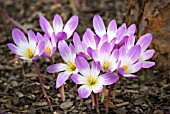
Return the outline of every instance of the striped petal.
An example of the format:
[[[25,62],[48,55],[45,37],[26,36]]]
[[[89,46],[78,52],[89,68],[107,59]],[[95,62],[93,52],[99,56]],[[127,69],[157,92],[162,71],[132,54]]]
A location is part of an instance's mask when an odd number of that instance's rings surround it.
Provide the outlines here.
[[[63,22],[61,17],[57,14],[56,14],[53,21],[53,25],[55,34],[57,34],[57,33],[62,31],[63,27]]]
[[[139,62],[135,63],[135,64],[130,66],[125,72],[125,74],[128,73],[135,73],[139,71],[142,67],[143,63],[142,62]]]
[[[41,28],[49,37],[51,37],[54,31],[50,24],[46,19],[44,16],[40,16],[39,21]]]
[[[117,74],[111,73],[106,73],[101,75],[100,75],[97,81],[102,82],[102,85],[109,85],[114,83],[118,81],[119,77]]]
[[[96,34],[100,36],[101,39],[103,35],[106,34],[106,29],[104,23],[102,19],[99,15],[95,15],[93,19],[93,26],[96,33]]]
[[[152,35],[153,34],[149,33],[144,35],[137,41],[136,45],[140,45],[141,47],[141,52],[144,52],[150,44],[152,40]]]
[[[65,72],[63,72],[59,73],[59,75],[57,76],[56,83],[56,89],[60,87],[60,86],[64,84],[64,83],[69,77],[71,75]]]
[[[79,87],[78,91],[80,99],[81,98],[85,98],[89,97],[92,91],[92,87],[91,89],[88,85],[81,85],[83,86]]]
[[[71,51],[69,47],[65,41],[64,40],[60,40],[62,41],[59,41],[58,46],[59,51],[61,56],[66,63],[69,61],[72,62],[72,56]]]
[[[136,45],[132,47],[127,53],[127,63],[133,64],[133,63],[137,61],[140,55],[141,51],[141,47],[138,45]]]
[[[88,79],[78,74],[72,74],[70,78],[71,78],[74,83],[79,84],[86,84],[88,80],[86,80]]]
[[[36,37],[35,33],[31,30],[28,31],[28,36],[29,42],[31,49],[35,49],[38,39],[37,41],[37,35]]]
[[[87,61],[88,60],[86,60],[82,57],[76,57],[75,62],[79,72],[84,76],[87,77],[90,75],[90,67]]]
[[[143,61],[147,60],[151,58],[155,52],[155,50],[148,50],[142,53],[141,54],[139,60],[139,61]]]
[[[117,27],[116,20],[115,19],[111,21],[108,26],[107,33],[108,37],[110,41],[114,38],[116,37]]]
[[[78,16],[72,16],[68,21],[65,26],[63,30],[67,35],[67,39],[70,38],[70,37],[73,33],[77,27],[78,25]]]
[[[141,63],[143,63],[142,69],[143,68],[149,68],[155,65],[155,62],[145,61]]]
[[[28,44],[27,38],[26,37],[22,31],[16,28],[15,27],[12,31],[12,37],[14,41],[17,46],[20,46],[21,42],[23,44]]]
[[[18,48],[18,46],[17,48],[14,44],[10,43],[8,43],[7,45],[9,49],[17,55],[18,55],[18,50],[17,52]]]
[[[48,68],[47,66],[47,72],[52,73],[58,72],[62,71],[67,70],[68,66],[67,65],[62,63],[57,63],[59,64],[54,64],[49,66]]]

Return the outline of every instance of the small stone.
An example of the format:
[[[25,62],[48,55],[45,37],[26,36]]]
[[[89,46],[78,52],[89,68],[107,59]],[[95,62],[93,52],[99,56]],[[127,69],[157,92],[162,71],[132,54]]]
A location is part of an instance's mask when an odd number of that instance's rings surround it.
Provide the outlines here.
[[[75,98],[74,95],[70,94],[68,94],[69,98]]]
[[[24,96],[21,92],[17,91],[16,93],[19,98],[22,98]]]
[[[19,85],[17,81],[12,81],[11,84],[13,87],[17,87]]]
[[[65,102],[61,104],[60,107],[60,108],[64,110],[69,108],[73,106],[73,102]]]
[[[142,104],[142,109],[144,109],[144,110],[148,108],[149,106],[146,104]]]
[[[142,105],[143,102],[144,104],[144,101],[140,99],[136,100],[135,99],[134,105]]]
[[[158,109],[156,110],[154,110],[153,114],[164,114],[163,111],[162,111]]]

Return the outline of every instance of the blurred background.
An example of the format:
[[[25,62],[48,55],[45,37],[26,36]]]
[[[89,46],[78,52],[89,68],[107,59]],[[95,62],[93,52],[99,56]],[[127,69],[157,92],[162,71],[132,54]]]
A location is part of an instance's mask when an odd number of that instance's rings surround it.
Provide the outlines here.
[[[45,16],[51,24],[55,14],[59,14],[65,22],[73,15],[79,15],[79,24],[76,30],[81,37],[87,28],[91,28],[93,31],[92,24],[92,19],[95,14],[99,14],[104,20],[106,27],[112,19],[116,19],[118,27],[125,22],[128,26],[134,23],[137,26],[136,35],[137,40],[141,36],[147,33],[153,33],[153,40],[150,47],[157,51],[152,59],[157,64],[152,68],[143,70],[138,73],[139,77],[138,79],[123,81],[118,89],[118,98],[117,103],[128,101],[128,105],[111,110],[111,112],[120,114],[127,113],[150,113],[159,114],[168,113],[170,104],[170,52],[170,0],[0,0],[0,113],[4,112],[13,113],[48,113],[49,111],[43,98],[36,73],[32,63],[24,61],[18,60],[13,52],[8,49],[6,44],[13,41],[11,35],[12,28],[18,28],[25,30],[33,29],[34,31],[43,33],[39,25],[39,16]],[[77,113],[88,114],[96,112],[90,108],[91,104],[91,100],[85,100],[84,106],[79,106],[80,99],[77,97],[77,92],[73,87],[66,85],[66,96],[67,100],[65,104],[62,103],[57,90],[55,88],[55,78],[50,74],[46,74],[46,68],[49,64],[49,61],[45,59],[39,59],[38,61],[41,68],[41,72],[46,85],[47,92],[49,94],[55,109],[57,113]],[[56,63],[61,60],[57,52],[55,58]],[[100,105],[102,111],[104,109],[104,104]],[[67,83],[74,85],[71,81],[68,81]]]

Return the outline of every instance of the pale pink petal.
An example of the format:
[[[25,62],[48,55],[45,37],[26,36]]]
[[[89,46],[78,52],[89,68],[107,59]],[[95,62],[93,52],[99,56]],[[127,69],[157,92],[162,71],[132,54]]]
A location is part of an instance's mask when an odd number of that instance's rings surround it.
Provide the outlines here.
[[[12,31],[12,37],[14,41],[17,46],[20,46],[21,42],[22,43],[26,45],[28,44],[27,38],[26,37],[22,31],[16,28],[15,27]]]
[[[57,14],[56,14],[53,21],[54,32],[57,34],[57,33],[62,31],[63,27],[63,22],[61,17]]]
[[[69,77],[71,75],[65,72],[63,72],[59,73],[59,75],[57,76],[56,83],[56,89],[60,87],[60,86],[64,84],[64,83]]]
[[[57,63],[59,64],[54,64],[49,66],[48,68],[47,66],[47,72],[52,73],[58,72],[62,71],[67,70],[68,66],[67,65],[62,63]]]
[[[96,86],[92,86],[92,89],[94,93],[98,93],[102,92],[103,88],[103,85],[99,84],[94,85]]]
[[[18,48],[18,46],[17,48],[14,44],[10,43],[8,43],[7,45],[9,49],[13,52],[18,55],[18,50],[17,52]]]
[[[149,68],[155,65],[155,62],[145,61],[141,63],[143,63],[142,69],[143,68]]]
[[[67,39],[70,38],[70,37],[73,33],[77,27],[78,25],[78,16],[72,16],[68,21],[65,26],[63,30],[67,35]]]
[[[83,86],[79,87],[78,91],[80,99],[81,98],[85,98],[89,97],[92,91],[92,88],[88,88],[90,87],[86,85],[81,85]]]
[[[99,68],[100,70],[100,63],[92,61],[91,75],[96,78],[94,79],[97,79],[98,76],[100,72]]]
[[[29,30],[28,33],[28,37],[29,43],[31,48],[34,49],[36,46],[38,39],[37,41],[37,36],[35,34],[32,30]]]
[[[119,77],[117,74],[113,73],[107,73],[100,75],[98,79],[99,82],[103,84],[101,85],[109,85],[114,83],[118,81]]]
[[[96,34],[100,36],[101,39],[103,35],[106,34],[106,29],[104,23],[102,19],[99,15],[95,15],[93,19],[93,26],[96,33]]]
[[[135,73],[139,71],[142,67],[143,63],[142,62],[139,62],[135,63],[135,64],[130,66],[125,72],[126,73]]]
[[[111,21],[108,26],[107,32],[108,36],[110,39],[111,40],[116,37],[117,27],[116,20],[115,19]]]
[[[72,74],[70,77],[74,83],[79,84],[83,84],[87,83],[87,78],[83,77],[82,75],[76,74]]]
[[[141,52],[145,51],[150,44],[152,40],[152,34],[150,33],[148,33],[144,35],[137,41],[136,45],[140,45],[141,47]]]
[[[141,52],[140,58],[143,60],[141,61],[147,60],[151,58],[155,52],[155,50],[148,50],[146,51],[142,53]]]
[[[132,64],[138,60],[141,52],[141,47],[138,45],[136,45],[132,47],[127,53],[127,62],[131,64]]]

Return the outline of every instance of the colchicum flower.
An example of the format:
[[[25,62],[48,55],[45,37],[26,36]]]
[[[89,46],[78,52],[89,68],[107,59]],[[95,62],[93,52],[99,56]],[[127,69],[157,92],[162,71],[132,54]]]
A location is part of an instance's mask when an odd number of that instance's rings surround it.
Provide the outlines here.
[[[119,59],[121,63],[119,68],[118,69],[119,73],[123,76],[129,78],[135,78],[136,76],[131,73],[135,73],[137,72],[141,69],[143,64],[142,62],[138,62],[137,59],[138,61],[141,51],[141,47],[138,45],[133,46],[131,49],[126,52],[126,47],[124,44],[119,50]]]
[[[44,33],[44,37],[39,33],[37,33],[37,37],[39,42],[44,42],[45,43],[45,47],[43,53],[40,55],[43,57],[48,58],[52,57],[55,53],[56,49],[56,42],[51,39],[45,34]]]
[[[99,62],[102,68],[101,68],[103,72],[110,72],[110,71],[112,72],[116,70],[120,64],[120,60],[118,63],[119,53],[118,49],[113,50],[113,51],[112,53],[112,49],[109,43],[107,42],[105,42],[101,47],[99,52],[97,51],[93,51],[92,53],[92,57],[94,61]]]
[[[44,49],[44,44],[45,46],[44,42],[38,42],[37,38],[34,32],[31,30],[28,31],[28,41],[27,39],[23,32],[20,30],[16,28],[15,27],[12,31],[12,37],[16,45],[15,45],[11,43],[9,43],[7,44],[11,51],[13,51],[17,56],[18,54],[19,58],[27,60],[35,60],[42,54]]]
[[[40,25],[42,29],[45,33],[46,34],[51,38],[55,37],[57,41],[66,39],[70,38],[71,34],[72,35],[76,28],[78,24],[78,16],[72,16],[65,25],[63,29],[63,22],[61,17],[57,14],[56,14],[53,21],[53,29],[51,26],[48,21],[47,21],[45,17],[41,16],[40,17]]]
[[[80,97],[83,98],[87,98],[91,93],[92,92],[97,93],[102,92],[103,88],[103,85],[109,85],[115,83],[119,78],[119,76],[115,74],[111,73],[107,73],[100,75],[99,76],[100,70],[99,71],[98,67],[97,63],[93,61],[92,63],[92,67],[90,68],[89,64],[85,58],[81,57],[76,57],[76,60],[75,60],[77,68],[81,75],[77,74],[73,74],[71,75],[71,79],[77,84],[81,84],[83,85],[79,87],[78,92]]]
[[[69,47],[66,42],[64,40],[60,40],[62,41],[59,41],[58,46],[59,51],[61,56],[63,59],[65,63],[60,63],[52,65],[47,68],[47,70],[49,73],[53,73],[60,72],[57,77],[56,82],[56,88],[58,88],[62,85],[63,85],[66,80],[68,79],[71,74],[78,73],[78,71],[75,63],[76,53],[72,45],[70,43]]]

